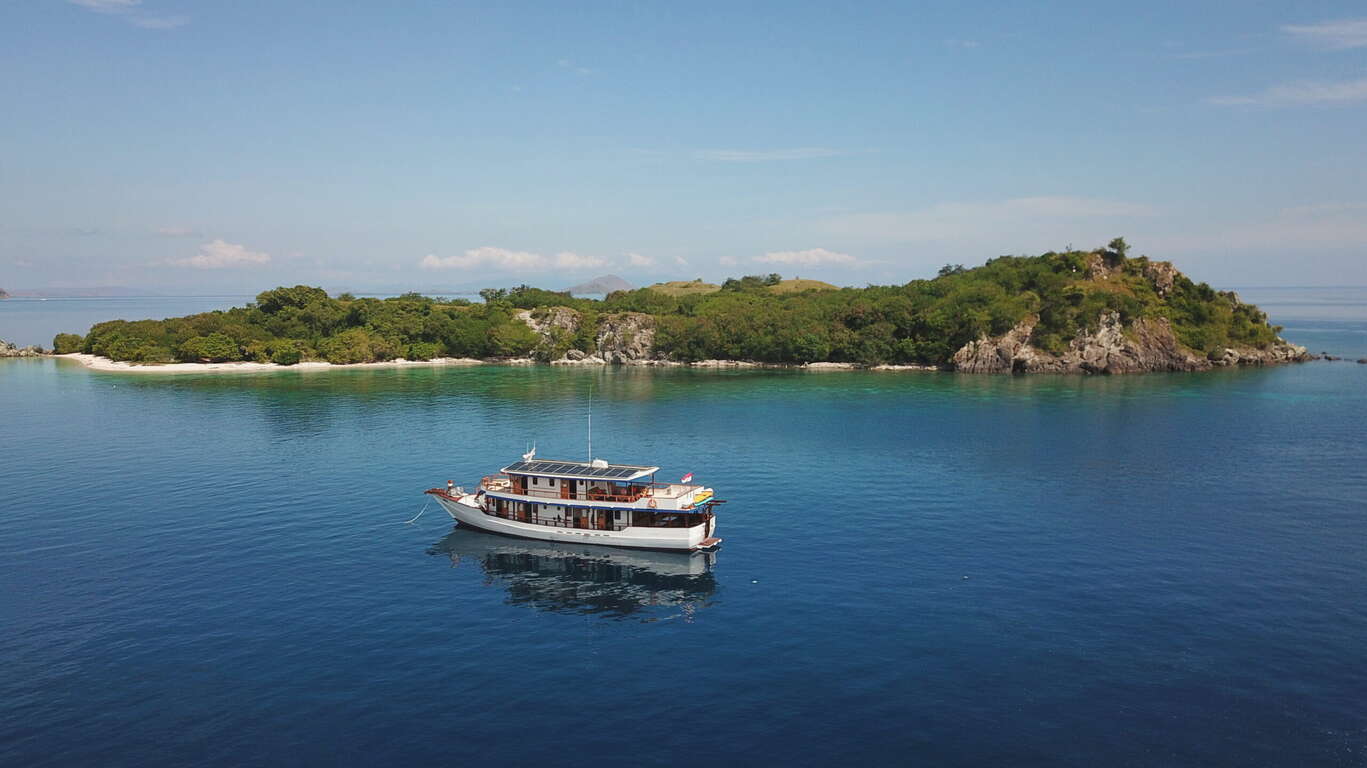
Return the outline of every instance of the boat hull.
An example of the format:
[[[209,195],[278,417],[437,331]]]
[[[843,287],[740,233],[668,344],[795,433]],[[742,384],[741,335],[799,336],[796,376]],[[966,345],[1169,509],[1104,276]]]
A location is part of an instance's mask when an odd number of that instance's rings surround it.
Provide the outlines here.
[[[663,551],[697,551],[708,537],[707,525],[700,525],[689,528],[670,528],[628,527],[621,531],[583,529],[533,524],[486,514],[471,495],[456,497],[436,495],[436,499],[452,518],[461,524],[488,532],[546,541],[578,543]]]

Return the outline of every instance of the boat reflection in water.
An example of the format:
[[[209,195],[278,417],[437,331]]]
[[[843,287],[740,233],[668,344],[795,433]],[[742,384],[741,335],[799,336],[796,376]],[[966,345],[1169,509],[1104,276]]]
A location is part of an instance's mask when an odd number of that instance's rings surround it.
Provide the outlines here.
[[[717,555],[710,553],[679,553],[621,549],[514,538],[458,527],[431,547],[427,553],[450,558],[453,567],[478,567],[484,572],[486,585],[498,584],[508,591],[511,604],[526,604],[545,611],[596,614],[611,618],[638,618],[649,621],[671,618],[691,619],[695,611],[707,605],[717,586],[711,569]]]

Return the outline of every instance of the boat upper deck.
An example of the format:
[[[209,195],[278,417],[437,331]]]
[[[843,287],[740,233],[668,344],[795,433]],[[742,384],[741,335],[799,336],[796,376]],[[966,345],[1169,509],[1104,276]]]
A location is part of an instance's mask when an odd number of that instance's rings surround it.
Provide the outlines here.
[[[549,460],[517,461],[501,470],[504,474],[563,478],[567,479],[602,480],[617,482],[628,482],[652,475],[659,471],[660,467],[610,464],[601,461],[591,462],[573,462]]]

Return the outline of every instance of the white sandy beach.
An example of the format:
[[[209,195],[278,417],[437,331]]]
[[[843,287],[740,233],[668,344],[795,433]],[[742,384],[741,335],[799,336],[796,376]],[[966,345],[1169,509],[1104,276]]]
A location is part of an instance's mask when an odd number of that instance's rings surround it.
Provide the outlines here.
[[[292,371],[313,371],[392,368],[484,365],[486,361],[470,358],[443,358],[425,361],[412,361],[403,359],[381,362],[338,365],[326,362],[309,361],[287,366],[271,363],[241,362],[201,363],[136,364],[120,361],[113,361],[105,357],[80,353],[72,353],[53,357],[75,361],[92,370],[107,372],[132,373],[250,373]]]
[[[399,359],[382,362],[345,364],[311,361],[285,366],[273,363],[242,362],[137,364],[84,353],[71,353],[52,357],[77,362],[92,370],[104,372],[165,374],[170,373],[252,373],[294,371],[311,372],[333,370],[386,369],[394,368],[493,365],[538,365],[532,358],[518,358],[483,360],[472,358],[442,358],[425,361]],[[763,368],[821,371],[875,370],[880,371],[937,371],[938,367],[919,365],[880,365],[869,368],[846,362],[814,362],[801,365],[730,360],[706,360],[689,363],[659,360],[629,361],[628,366],[686,367],[709,369],[740,369]],[[582,360],[555,360],[550,365],[588,366],[593,365],[604,366],[611,365],[599,357]]]

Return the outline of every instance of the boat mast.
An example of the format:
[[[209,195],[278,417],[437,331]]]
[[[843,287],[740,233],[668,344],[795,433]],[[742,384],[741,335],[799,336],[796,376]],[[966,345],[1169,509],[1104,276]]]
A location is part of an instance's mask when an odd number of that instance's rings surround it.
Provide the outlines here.
[[[587,461],[591,464],[593,460],[592,443],[592,382],[590,382],[589,387],[588,420],[588,456]]]

